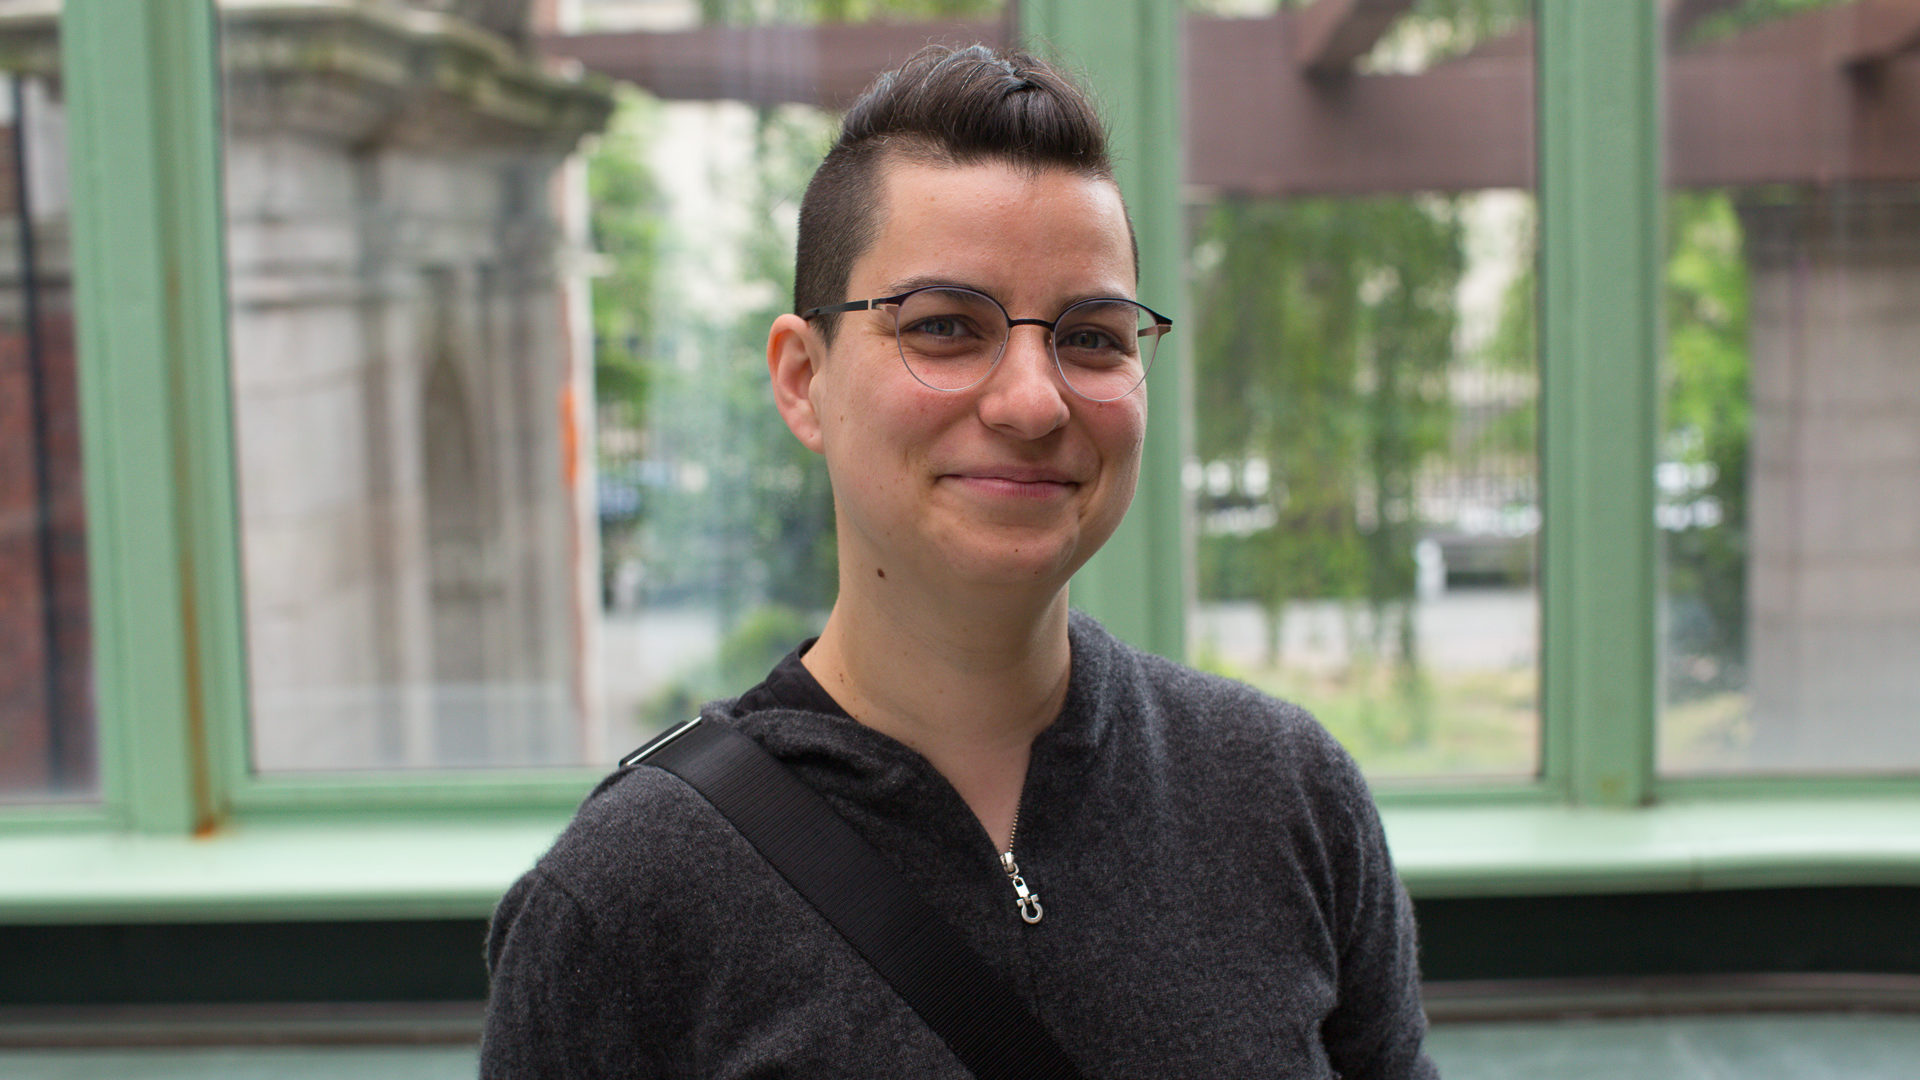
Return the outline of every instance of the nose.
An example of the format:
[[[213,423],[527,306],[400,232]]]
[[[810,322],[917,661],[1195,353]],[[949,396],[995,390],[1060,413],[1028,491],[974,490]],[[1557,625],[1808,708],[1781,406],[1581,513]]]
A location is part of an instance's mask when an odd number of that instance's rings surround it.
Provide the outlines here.
[[[1027,440],[1039,439],[1064,426],[1070,415],[1070,405],[1065,398],[1070,392],[1062,384],[1049,342],[1049,328],[1037,325],[1013,326],[1002,357],[983,385],[978,407],[981,418],[990,427]]]

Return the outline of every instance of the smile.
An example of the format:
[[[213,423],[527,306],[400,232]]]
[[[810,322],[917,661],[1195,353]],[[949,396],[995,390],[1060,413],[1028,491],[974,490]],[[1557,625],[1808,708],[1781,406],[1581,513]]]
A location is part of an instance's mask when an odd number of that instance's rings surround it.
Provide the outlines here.
[[[1076,490],[1080,484],[1058,473],[1038,470],[996,470],[988,472],[948,474],[945,479],[953,481],[967,489],[981,494],[1005,498],[1044,499],[1055,498]]]

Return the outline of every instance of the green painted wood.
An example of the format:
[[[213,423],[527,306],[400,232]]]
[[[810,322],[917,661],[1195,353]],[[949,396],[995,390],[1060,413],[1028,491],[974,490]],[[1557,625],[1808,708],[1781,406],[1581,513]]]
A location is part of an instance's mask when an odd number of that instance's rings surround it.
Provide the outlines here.
[[[543,852],[568,818],[568,807],[533,812],[481,814],[458,809],[400,817],[247,819],[200,837],[91,830],[0,833],[0,924],[203,922],[318,919],[485,918],[509,884]],[[1866,798],[1814,800],[1708,799],[1632,809],[1541,804],[1388,807],[1383,814],[1396,866],[1415,897],[1508,897],[1802,886],[1920,886],[1920,799]]]
[[[237,581],[231,509],[231,448],[227,436],[212,13],[208,3],[68,4],[63,11],[61,48],[70,124],[74,270],[103,788],[108,801],[136,830],[178,833],[204,826],[219,810],[211,732],[240,710]]]
[[[228,328],[218,14],[212,0],[177,0],[168,6],[183,9],[155,22],[154,49],[162,82],[154,120],[169,188],[166,211],[171,229],[170,250],[180,262],[172,283],[176,300],[176,412],[182,471],[178,492],[191,569],[185,616],[192,625],[198,722],[194,728],[207,779],[201,798],[211,818],[230,813],[231,789],[250,773],[245,623]]]
[[[570,813],[607,773],[605,769],[512,769],[415,772],[338,772],[248,777],[229,793],[236,813],[251,821],[303,818],[313,820],[377,817],[385,821],[401,821],[458,811],[484,814],[493,811],[531,812],[545,810]]]
[[[1150,418],[1140,480],[1129,517],[1101,551],[1073,580],[1072,600],[1132,644],[1177,659],[1184,658],[1186,613],[1191,595],[1191,548],[1181,476],[1190,443],[1186,353],[1185,240],[1180,191],[1182,172],[1180,38],[1179,4],[1172,0],[1137,0],[1122,4],[1093,4],[1068,0],[1038,0],[1019,4],[1021,38],[1027,47],[1080,71],[1101,102],[1112,131],[1116,173],[1136,230],[1141,260],[1140,298],[1175,321],[1175,330],[1162,343],[1149,379]]]
[[[0,810],[0,836],[15,833],[39,833],[54,830],[96,830],[115,824],[115,820],[106,806],[98,803],[46,802],[9,805]]]
[[[567,821],[567,810],[488,819],[465,815],[435,821],[236,824],[207,836],[121,834],[0,836],[0,864],[20,870],[0,882],[0,924],[203,922],[320,919],[417,918],[486,918],[509,885],[543,853]]]
[[[1710,799],[1636,808],[1537,806],[1388,807],[1383,812],[1396,867],[1415,896],[1505,896],[1825,885],[1920,885],[1920,801],[1909,798],[1859,798],[1804,801]]]
[[[1645,800],[1651,782],[1657,674],[1655,604],[1656,538],[1653,520],[1660,312],[1659,24],[1656,4],[1541,0],[1538,33],[1541,159],[1544,572],[1543,716],[1547,773],[1576,803],[1631,807]]]
[[[1727,775],[1723,776],[1679,776],[1658,778],[1653,789],[1655,798],[1662,800],[1723,798],[1798,801],[1886,797],[1891,798],[1920,799],[1920,775]]]
[[[438,917],[477,918],[549,840],[592,777],[583,771],[255,779],[246,773],[238,560],[234,544],[210,9],[184,2],[159,15],[146,6],[68,5],[63,43],[74,166],[74,238],[106,809],[46,809],[0,834],[0,901],[0,921]],[[1646,7],[1548,0],[1541,21],[1546,506],[1548,784],[1382,785],[1390,839],[1417,896],[1484,896],[1827,884],[1920,884],[1920,805],[1909,782],[1702,780],[1662,782],[1662,806],[1635,809],[1648,795],[1654,710],[1652,477],[1658,331],[1657,37]],[[1025,32],[1079,56],[1139,56],[1136,66],[1103,64],[1094,81],[1114,120],[1122,183],[1141,233],[1144,299],[1180,320],[1176,8],[1163,0],[1115,10],[1057,0],[1023,7]],[[1181,488],[1184,355],[1177,330],[1157,366],[1147,472],[1129,527],[1076,584],[1076,599],[1138,643],[1179,656],[1187,593]],[[218,817],[230,798],[246,815],[203,840],[183,834]],[[97,827],[106,820],[134,825],[125,835]]]

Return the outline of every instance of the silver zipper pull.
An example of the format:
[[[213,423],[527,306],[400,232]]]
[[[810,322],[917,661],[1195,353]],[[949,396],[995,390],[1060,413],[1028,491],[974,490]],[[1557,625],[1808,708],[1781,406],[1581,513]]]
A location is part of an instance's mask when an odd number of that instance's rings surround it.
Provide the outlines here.
[[[1037,893],[1031,891],[1023,879],[1011,850],[1001,854],[1001,862],[1003,870],[1007,874],[1016,893],[1016,903],[1022,918],[1027,924],[1036,924],[1041,921],[1044,911]]]

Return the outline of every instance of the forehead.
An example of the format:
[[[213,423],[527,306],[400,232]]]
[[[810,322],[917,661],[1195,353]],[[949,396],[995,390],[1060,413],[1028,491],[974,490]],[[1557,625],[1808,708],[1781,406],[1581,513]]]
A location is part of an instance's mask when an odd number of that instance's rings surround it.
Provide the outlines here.
[[[1109,179],[1056,168],[1031,169],[996,161],[953,166],[895,160],[882,169],[875,241],[852,268],[854,296],[900,284],[949,281],[995,292],[1040,293],[1052,290],[1083,295],[1132,295],[1134,284],[1132,235],[1118,187]]]

